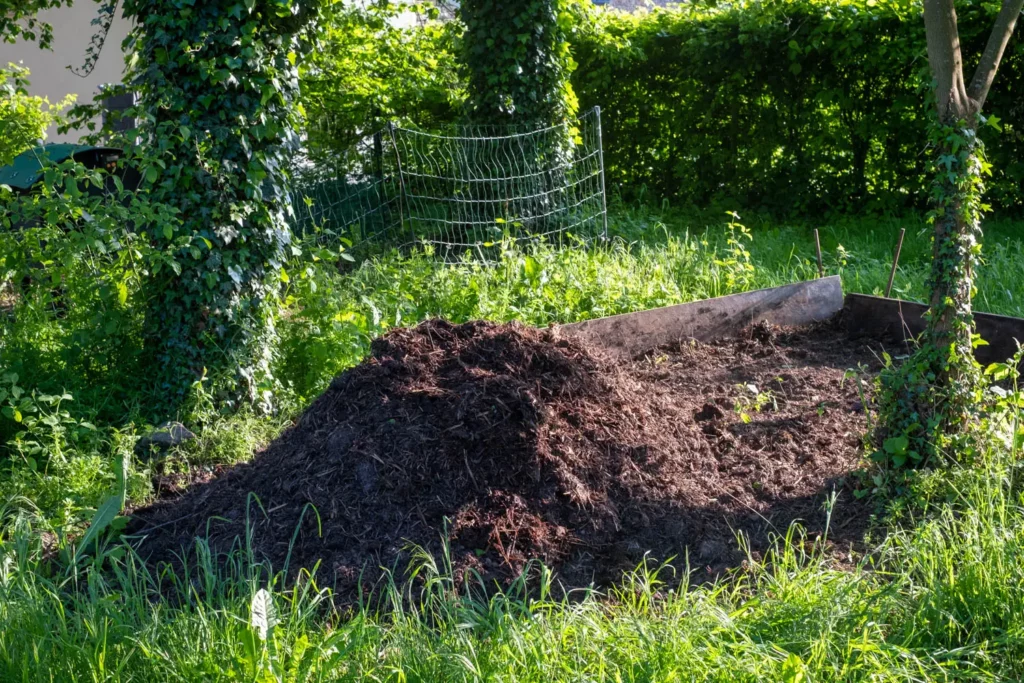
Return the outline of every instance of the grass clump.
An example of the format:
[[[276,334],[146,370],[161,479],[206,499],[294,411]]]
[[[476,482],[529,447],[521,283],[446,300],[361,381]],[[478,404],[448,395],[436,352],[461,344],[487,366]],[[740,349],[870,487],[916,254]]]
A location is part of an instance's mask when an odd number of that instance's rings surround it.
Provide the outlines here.
[[[84,312],[59,313],[30,301],[0,310],[0,375],[16,374],[20,397],[72,395],[49,423],[0,417],[0,681],[165,681],[180,680],[377,681],[964,680],[1018,680],[1024,676],[1024,519],[1015,411],[976,455],[973,467],[917,477],[901,493],[897,523],[865,560],[837,567],[834,554],[790,528],[769,556],[710,586],[670,591],[662,580],[669,571],[686,571],[685,556],[669,567],[648,561],[608,595],[586,592],[555,600],[545,584],[559,579],[541,571],[497,594],[455,584],[442,559],[420,557],[416,600],[409,585],[387,582],[356,611],[339,612],[314,572],[286,590],[277,574],[239,547],[225,565],[214,561],[200,543],[199,560],[177,573],[154,573],[116,543],[77,553],[75,564],[52,563],[55,552],[68,548],[114,484],[115,463],[129,459],[128,498],[135,504],[147,499],[154,467],[183,470],[245,460],[272,438],[341,371],[362,359],[371,340],[388,329],[428,318],[518,320],[535,325],[569,322],[782,284],[817,276],[811,229],[820,228],[827,272],[842,275],[846,291],[882,293],[899,227],[908,228],[894,293],[904,298],[924,299],[930,247],[922,220],[850,220],[815,226],[746,219],[711,218],[620,207],[612,217],[613,240],[593,246],[509,246],[493,268],[473,262],[442,263],[426,250],[378,255],[341,275],[330,262],[304,262],[294,273],[282,298],[275,366],[277,411],[271,419],[246,410],[223,416],[198,395],[187,415],[147,416],[135,382],[134,313],[125,309],[124,344],[91,364],[78,325],[87,324]],[[975,300],[980,310],[1024,316],[1020,279],[1024,249],[1012,223],[991,222]],[[167,416],[182,419],[199,437],[155,462],[131,456],[137,435]]]
[[[456,586],[442,559],[419,558],[420,593],[387,581],[354,613],[338,613],[331,608],[330,592],[309,575],[292,590],[277,590],[271,569],[252,562],[243,548],[220,570],[207,557],[177,575],[153,575],[132,554],[108,554],[106,573],[84,567],[52,574],[40,562],[40,543],[23,517],[10,526],[0,550],[0,677],[6,680],[285,680],[289,681],[394,680],[420,681],[737,680],[1015,680],[1024,674],[1024,518],[1009,451],[991,450],[985,467],[965,472],[925,520],[893,531],[871,558],[852,569],[836,568],[821,544],[806,542],[794,526],[763,563],[750,559],[746,570],[711,586],[670,591],[661,582],[670,567],[646,562],[607,595],[586,592],[555,601],[546,587],[558,578],[544,572],[528,586],[525,578],[504,592],[484,594],[470,586]],[[267,626],[254,611],[254,603],[274,605]]]

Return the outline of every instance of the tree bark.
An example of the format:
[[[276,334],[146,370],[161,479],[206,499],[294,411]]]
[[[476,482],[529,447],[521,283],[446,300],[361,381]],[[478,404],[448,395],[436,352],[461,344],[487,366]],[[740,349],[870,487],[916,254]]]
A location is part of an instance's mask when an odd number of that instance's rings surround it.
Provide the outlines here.
[[[977,112],[972,110],[972,106],[963,77],[963,63],[959,39],[956,13],[953,0],[924,0],[924,16],[928,57],[933,77],[939,119],[942,124],[951,124],[971,117]]]
[[[1004,0],[985,49],[969,86],[965,83],[954,0],[924,0],[924,11],[928,56],[934,81],[937,111],[940,125],[961,128],[971,147],[970,154],[959,158],[969,166],[978,163],[976,131],[978,117],[1022,8],[1024,0]],[[962,209],[968,198],[958,195],[963,189],[939,180],[940,195],[948,201],[948,207],[934,207],[942,213],[936,218],[933,255],[931,308],[933,315],[929,329],[929,340],[946,347],[954,340],[949,337],[952,323],[950,308],[970,316],[970,299],[972,280],[971,255],[961,253],[968,244],[972,244],[978,228]],[[935,150],[939,159],[957,155],[947,144]],[[953,301],[953,306],[945,307],[944,302]]]
[[[935,386],[946,389],[947,404],[928,406],[941,415],[941,423],[948,432],[957,431],[965,425],[969,409],[967,388],[976,374],[972,353],[973,316],[971,302],[975,259],[980,236],[981,146],[976,133],[981,110],[1022,7],[1024,0],[1004,0],[1003,4],[975,73],[969,84],[965,81],[954,0],[923,0],[928,56],[934,82],[940,141],[936,149],[936,178],[933,186],[934,234],[929,326],[926,331],[923,351],[930,357]]]

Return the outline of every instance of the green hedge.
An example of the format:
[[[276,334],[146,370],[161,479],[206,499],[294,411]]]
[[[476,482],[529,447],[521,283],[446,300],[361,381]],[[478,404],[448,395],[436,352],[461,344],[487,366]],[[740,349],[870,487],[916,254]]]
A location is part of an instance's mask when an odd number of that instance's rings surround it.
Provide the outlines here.
[[[601,105],[609,189],[628,198],[669,199],[672,203],[766,210],[789,215],[815,216],[824,211],[899,211],[922,208],[926,197],[927,62],[920,0],[768,0],[715,9],[693,5],[633,15],[593,8],[589,0],[573,0],[583,22],[568,34],[577,67],[571,76],[580,111]],[[303,75],[303,100],[311,121],[330,120],[330,126],[311,125],[309,142],[333,159],[374,126],[370,112],[430,129],[459,120],[466,92],[456,62],[461,27],[454,23],[399,28],[392,23],[401,6],[375,4],[335,12],[313,67]],[[985,109],[1002,120],[1003,132],[988,128],[984,134],[994,171],[987,197],[997,210],[1024,211],[1024,28],[1012,40]],[[957,1],[968,69],[978,58],[998,7],[973,0]]]
[[[925,199],[926,125],[925,85],[929,82],[920,2],[905,0],[827,2],[820,0],[767,0],[716,10],[692,6],[637,15],[595,11],[589,29],[578,33],[573,47],[578,66],[573,81],[582,110],[597,104],[602,107],[608,184],[630,198],[645,192],[649,197],[702,206],[714,203],[808,216],[831,210],[900,210],[920,207]],[[1021,186],[1024,172],[1024,40],[1017,31],[984,111],[1002,119],[1003,131],[988,130],[984,135],[994,170],[987,197],[997,209],[1024,208]],[[968,0],[957,3],[965,58],[970,69],[980,53],[999,5]]]

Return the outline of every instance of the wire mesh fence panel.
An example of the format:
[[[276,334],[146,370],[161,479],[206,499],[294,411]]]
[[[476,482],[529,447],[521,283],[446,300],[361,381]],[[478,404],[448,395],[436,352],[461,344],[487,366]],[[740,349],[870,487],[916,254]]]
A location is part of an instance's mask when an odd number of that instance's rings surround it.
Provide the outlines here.
[[[460,256],[468,250],[486,261],[496,254],[502,242],[532,239],[587,240],[607,232],[599,109],[594,109],[577,120],[537,130],[517,130],[484,126],[461,126],[441,132],[428,132],[393,126],[365,139],[356,155],[358,162],[330,177],[302,183],[296,189],[297,230],[307,232],[312,225],[324,239],[345,238],[354,246],[432,244],[441,256]]]
[[[346,158],[340,159],[330,167],[306,165],[298,170],[292,192],[292,202],[295,216],[292,228],[296,235],[306,238],[314,237],[322,245],[342,242],[349,246],[364,245],[389,238],[398,219],[399,197],[393,186],[396,174],[393,164],[394,154],[385,155],[385,145],[382,132],[364,137]]]

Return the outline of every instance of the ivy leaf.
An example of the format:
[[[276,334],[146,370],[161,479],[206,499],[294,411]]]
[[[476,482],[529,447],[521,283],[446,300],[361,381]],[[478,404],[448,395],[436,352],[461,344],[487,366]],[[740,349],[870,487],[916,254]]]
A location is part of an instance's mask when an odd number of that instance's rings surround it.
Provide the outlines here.
[[[883,442],[883,449],[892,456],[894,460],[899,455],[905,456],[906,451],[909,446],[909,438],[905,435],[902,435],[894,437],[890,437]]]
[[[986,367],[984,374],[992,377],[994,381],[1001,381],[1010,376],[1011,370],[1010,366],[1005,363],[993,363]]]

